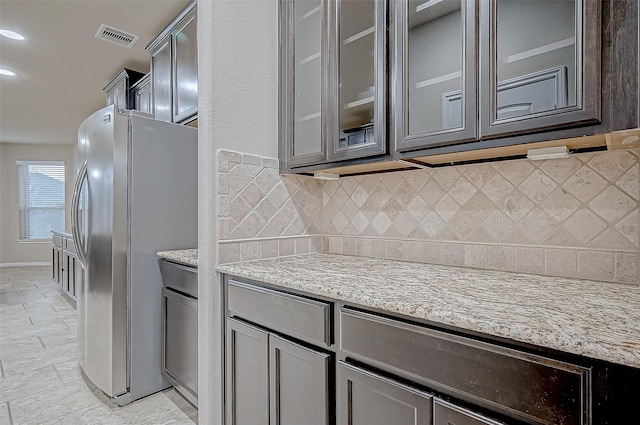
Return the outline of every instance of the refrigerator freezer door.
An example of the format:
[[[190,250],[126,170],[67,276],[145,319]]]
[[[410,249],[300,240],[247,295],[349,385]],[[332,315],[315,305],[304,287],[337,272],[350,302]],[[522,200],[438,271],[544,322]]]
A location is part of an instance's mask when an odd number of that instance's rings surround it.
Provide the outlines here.
[[[87,181],[86,188],[87,202],[85,227],[86,231],[86,264],[84,289],[81,302],[84,319],[84,350],[83,357],[84,371],[94,384],[111,397],[126,393],[128,387],[127,376],[127,310],[126,235],[126,207],[121,211],[116,210],[118,204],[126,203],[126,150],[128,118],[118,115],[112,105],[91,115],[81,126],[84,130],[87,168]],[[118,151],[122,144],[125,148],[124,153]],[[125,162],[121,164],[123,154]]]

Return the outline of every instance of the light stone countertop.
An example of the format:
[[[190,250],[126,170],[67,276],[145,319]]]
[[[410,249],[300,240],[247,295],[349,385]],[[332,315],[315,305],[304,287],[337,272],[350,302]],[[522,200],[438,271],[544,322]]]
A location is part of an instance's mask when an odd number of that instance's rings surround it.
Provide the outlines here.
[[[166,259],[188,265],[198,267],[198,249],[188,249],[185,250],[160,251],[156,253],[158,257]]]
[[[277,258],[218,265],[219,272],[293,289],[434,322],[625,365],[640,368],[640,285],[613,283],[474,269],[330,254],[305,254]]]

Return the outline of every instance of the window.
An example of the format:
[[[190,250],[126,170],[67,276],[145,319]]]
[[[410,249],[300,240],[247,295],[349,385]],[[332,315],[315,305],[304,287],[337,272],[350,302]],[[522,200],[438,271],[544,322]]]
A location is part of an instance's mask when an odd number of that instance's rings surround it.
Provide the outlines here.
[[[50,239],[52,230],[59,231],[65,231],[65,167],[64,162],[38,161],[17,161],[18,168],[19,200],[19,240]]]

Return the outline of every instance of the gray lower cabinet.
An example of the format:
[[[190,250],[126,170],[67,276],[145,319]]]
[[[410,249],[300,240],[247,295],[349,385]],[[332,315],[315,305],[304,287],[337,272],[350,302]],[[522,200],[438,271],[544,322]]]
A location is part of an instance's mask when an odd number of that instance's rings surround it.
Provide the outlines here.
[[[352,425],[424,425],[431,424],[432,416],[432,395],[402,384],[360,368],[341,362],[338,367],[339,415],[339,424]]]
[[[331,417],[329,405],[331,360],[331,355],[314,350],[288,340],[270,332],[233,318],[227,318],[226,369],[227,373],[226,394],[226,425],[328,425]]]
[[[196,299],[174,290],[165,286],[163,290],[163,341],[162,364],[163,373],[180,393],[195,406],[197,406],[198,372],[197,364],[198,360],[198,303]]]

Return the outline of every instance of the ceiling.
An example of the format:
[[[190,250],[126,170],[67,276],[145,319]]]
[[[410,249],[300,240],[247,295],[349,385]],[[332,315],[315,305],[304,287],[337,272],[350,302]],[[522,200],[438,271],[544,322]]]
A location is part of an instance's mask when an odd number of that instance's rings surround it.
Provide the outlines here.
[[[106,97],[102,89],[125,67],[146,73],[150,66],[150,57],[144,46],[156,37],[192,0],[78,0],[68,1],[0,0],[0,28],[18,32],[26,38],[23,42],[0,36],[0,67],[16,72],[15,76],[0,75],[0,142],[15,143],[76,144],[78,127],[87,116],[106,105]],[[139,36],[138,42],[131,48],[125,48],[94,37],[102,23]]]

